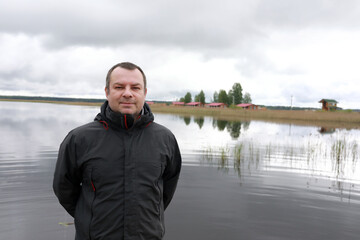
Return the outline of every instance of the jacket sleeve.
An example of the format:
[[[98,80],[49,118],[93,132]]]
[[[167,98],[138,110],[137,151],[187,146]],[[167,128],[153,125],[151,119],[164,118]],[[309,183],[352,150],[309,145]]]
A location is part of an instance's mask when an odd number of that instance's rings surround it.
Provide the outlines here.
[[[81,189],[81,175],[79,172],[76,162],[76,147],[74,142],[74,138],[70,133],[64,140],[60,146],[59,152],[54,175],[53,184],[53,188],[54,192],[58,199],[60,203],[70,215],[74,217],[75,209],[76,205]]]
[[[181,157],[180,151],[176,140],[174,136],[173,144],[171,147],[172,149],[172,154],[165,169],[163,177],[164,190],[163,197],[164,205],[164,209],[166,209],[169,204],[170,203],[175,192],[180,173],[182,160]]]

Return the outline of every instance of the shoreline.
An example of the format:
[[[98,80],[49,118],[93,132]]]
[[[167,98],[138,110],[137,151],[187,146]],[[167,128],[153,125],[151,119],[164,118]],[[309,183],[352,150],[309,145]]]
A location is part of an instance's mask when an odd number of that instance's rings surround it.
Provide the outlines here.
[[[226,108],[224,109],[199,107],[167,106],[163,104],[151,104],[150,107],[154,113],[164,113],[175,114],[183,116],[206,117],[213,117],[219,120],[236,121],[241,121],[258,120],[277,123],[285,123],[299,125],[309,125],[328,128],[335,128],[358,129],[360,128],[360,112],[355,112],[339,111],[333,112],[317,111],[295,110],[247,110],[236,108]],[[76,101],[72,102],[62,101],[38,100],[5,99],[4,99],[0,99],[0,101],[17,102],[30,102],[39,103],[60,104],[86,106],[101,106],[102,102],[86,102]]]

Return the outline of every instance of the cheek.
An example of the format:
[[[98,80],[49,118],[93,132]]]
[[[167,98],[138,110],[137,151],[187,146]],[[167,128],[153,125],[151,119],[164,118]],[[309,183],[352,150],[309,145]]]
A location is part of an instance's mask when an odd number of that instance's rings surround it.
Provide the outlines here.
[[[120,95],[121,97],[121,95],[120,91],[112,91],[109,96],[111,98],[118,98]]]
[[[144,93],[137,93],[136,96],[140,101],[141,98],[141,100],[145,99],[145,97]]]

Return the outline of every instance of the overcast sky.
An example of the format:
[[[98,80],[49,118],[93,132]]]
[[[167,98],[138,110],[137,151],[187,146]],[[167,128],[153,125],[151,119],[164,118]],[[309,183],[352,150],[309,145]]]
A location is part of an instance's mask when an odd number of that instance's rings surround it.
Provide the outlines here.
[[[212,99],[214,91],[229,90],[235,82],[240,82],[244,92],[250,93],[254,104],[290,106],[292,97],[293,106],[310,107],[320,107],[319,100],[323,98],[337,99],[341,108],[360,108],[360,1],[356,0],[223,0],[219,1],[205,0],[137,0],[133,1],[111,0],[50,1],[46,0],[12,0],[0,2],[0,95],[26,95],[84,97],[104,98],[105,75],[109,68],[118,62],[131,61],[142,67],[148,78],[148,100],[175,100],[185,95],[189,91],[193,96],[203,90],[208,102]]]

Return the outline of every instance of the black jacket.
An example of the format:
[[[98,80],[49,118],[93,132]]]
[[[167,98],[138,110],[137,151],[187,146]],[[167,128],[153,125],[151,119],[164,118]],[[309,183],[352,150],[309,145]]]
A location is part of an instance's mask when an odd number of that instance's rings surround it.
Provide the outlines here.
[[[53,184],[53,189],[61,204],[69,214],[75,218],[76,240],[94,239],[119,240],[136,240],[140,239],[153,240],[162,239],[164,232],[164,210],[172,199],[178,181],[181,165],[181,157],[175,137],[167,128],[153,122],[154,118],[149,106],[145,104],[140,117],[134,122],[131,116],[119,114],[111,111],[106,101],[101,108],[101,112],[96,116],[95,121],[72,130],[66,137],[60,146]]]

